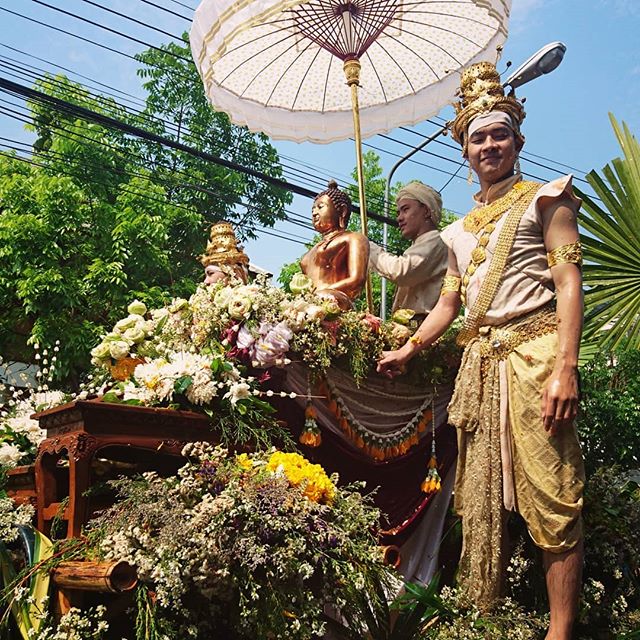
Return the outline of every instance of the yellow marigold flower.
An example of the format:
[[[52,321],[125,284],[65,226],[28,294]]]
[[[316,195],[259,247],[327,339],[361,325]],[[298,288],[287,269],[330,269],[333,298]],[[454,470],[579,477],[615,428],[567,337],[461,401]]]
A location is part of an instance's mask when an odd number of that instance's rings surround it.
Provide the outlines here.
[[[251,458],[245,452],[236,456],[236,461],[239,467],[240,467],[244,470],[248,470],[252,468],[253,464]]]
[[[304,495],[310,500],[317,502],[329,502],[334,498],[336,489],[324,470],[320,465],[312,464],[299,454],[293,453],[276,452],[268,459],[267,468],[271,472],[282,471],[292,486],[303,486]]]

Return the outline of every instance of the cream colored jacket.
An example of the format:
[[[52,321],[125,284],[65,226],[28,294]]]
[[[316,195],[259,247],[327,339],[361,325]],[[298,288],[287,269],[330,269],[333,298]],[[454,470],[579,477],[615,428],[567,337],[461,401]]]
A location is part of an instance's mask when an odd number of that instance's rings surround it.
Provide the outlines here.
[[[437,230],[433,230],[420,235],[402,255],[397,256],[385,251],[377,244],[370,242],[369,267],[382,276],[395,283],[397,287],[393,305],[393,311],[403,308],[413,309],[417,314],[428,314],[438,301],[443,278],[446,272],[448,251]]]

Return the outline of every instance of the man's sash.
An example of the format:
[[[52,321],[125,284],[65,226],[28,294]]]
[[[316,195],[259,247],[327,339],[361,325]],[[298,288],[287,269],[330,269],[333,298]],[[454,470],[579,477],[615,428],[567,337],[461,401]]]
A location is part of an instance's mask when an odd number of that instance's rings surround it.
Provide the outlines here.
[[[469,312],[457,337],[457,343],[461,346],[466,346],[472,338],[478,334],[478,330],[490,306],[494,299],[502,279],[507,260],[513,246],[516,232],[522,218],[542,184],[535,182],[530,182],[522,190],[522,196],[512,205],[500,233],[493,256],[477,297],[475,303]]]

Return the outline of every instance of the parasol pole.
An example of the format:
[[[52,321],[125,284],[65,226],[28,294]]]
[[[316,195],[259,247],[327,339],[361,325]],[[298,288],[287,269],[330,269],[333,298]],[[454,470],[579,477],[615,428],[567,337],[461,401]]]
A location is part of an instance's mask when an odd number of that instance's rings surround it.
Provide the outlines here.
[[[343,67],[347,82],[351,90],[351,95],[356,151],[356,159],[358,183],[360,207],[360,213],[361,231],[368,239],[367,209],[366,204],[362,152],[362,148],[360,124],[358,96],[359,79],[361,66],[360,62],[356,57],[345,60]],[[365,292],[368,312],[373,314],[373,301],[371,281],[368,269],[365,285]]]

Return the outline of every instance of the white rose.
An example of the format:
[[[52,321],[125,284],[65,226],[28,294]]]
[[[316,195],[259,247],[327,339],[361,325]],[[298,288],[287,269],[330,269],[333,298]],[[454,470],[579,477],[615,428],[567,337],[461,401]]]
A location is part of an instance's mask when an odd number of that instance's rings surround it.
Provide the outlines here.
[[[130,344],[137,344],[141,342],[145,339],[146,335],[146,331],[137,327],[139,326],[135,326],[128,329],[123,333],[122,337]]]
[[[176,313],[188,307],[188,301],[181,298],[177,298],[172,301],[172,303],[169,307],[169,311],[172,313]]]
[[[306,316],[309,321],[322,320],[324,319],[327,313],[326,309],[319,305],[311,304],[306,308]]]
[[[122,341],[114,341],[109,343],[109,350],[110,354],[113,359],[118,360],[126,357],[129,353],[130,348],[128,342]]]
[[[213,299],[215,305],[221,307],[226,307],[230,301],[233,291],[232,287],[226,286],[216,292]]]
[[[118,321],[114,327],[114,332],[122,334],[127,330],[133,327],[140,321],[144,321],[144,318],[142,316],[135,314],[131,314],[125,318]]]
[[[90,355],[97,360],[107,360],[110,356],[110,349],[108,343],[102,342],[93,349],[91,350]]]
[[[127,308],[128,313],[143,316],[147,313],[147,309],[146,305],[142,302],[136,299],[132,303],[131,302]]]
[[[228,311],[231,317],[238,320],[248,317],[248,315],[252,307],[251,298],[245,295],[234,294],[231,298],[228,304]]]

